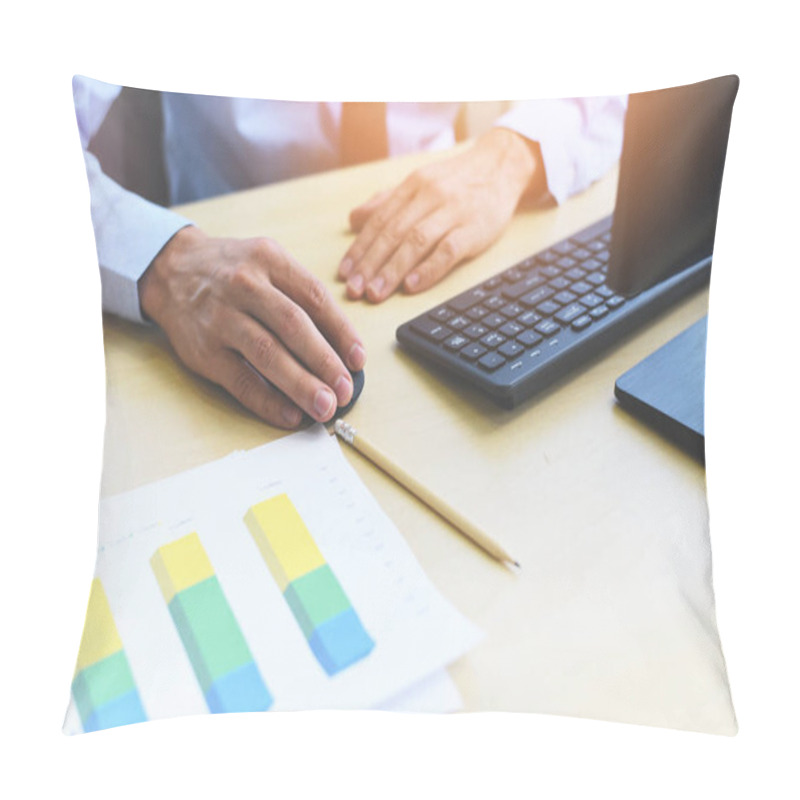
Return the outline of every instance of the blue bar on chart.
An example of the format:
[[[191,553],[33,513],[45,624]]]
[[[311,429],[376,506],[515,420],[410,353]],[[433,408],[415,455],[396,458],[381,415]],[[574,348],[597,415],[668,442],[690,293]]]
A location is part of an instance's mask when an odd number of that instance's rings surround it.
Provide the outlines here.
[[[102,582],[96,577],[92,584],[89,602],[75,673],[72,684],[72,693],[85,733],[143,721],[147,719],[108,601]]]
[[[318,661],[328,675],[333,676],[368,655],[375,646],[330,567],[325,560],[290,498],[284,493],[249,508],[244,520],[262,555]]]
[[[266,686],[197,533],[192,533],[158,549],[151,559],[151,565],[210,711],[216,713],[266,710],[273,704],[273,698]]]

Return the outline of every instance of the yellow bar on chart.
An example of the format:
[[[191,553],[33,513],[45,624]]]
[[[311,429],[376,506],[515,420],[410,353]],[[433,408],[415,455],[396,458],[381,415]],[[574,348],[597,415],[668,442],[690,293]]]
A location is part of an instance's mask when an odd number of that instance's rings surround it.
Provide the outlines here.
[[[287,495],[282,494],[257,504],[249,509],[244,520],[259,548],[282,593],[293,580],[322,566],[326,563],[321,553],[297,511]]]
[[[99,579],[95,578],[92,583],[88,608],[76,666],[76,674],[86,667],[96,663],[120,651],[123,647],[103,586]]]
[[[168,605],[175,595],[183,590],[214,576],[214,570],[196,532],[161,547],[151,559],[151,565],[166,602]]]

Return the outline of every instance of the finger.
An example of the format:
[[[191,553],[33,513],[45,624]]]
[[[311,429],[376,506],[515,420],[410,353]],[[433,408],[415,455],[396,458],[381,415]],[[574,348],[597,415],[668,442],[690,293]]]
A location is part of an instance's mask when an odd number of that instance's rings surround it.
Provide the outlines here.
[[[366,289],[366,296],[372,302],[382,302],[397,289],[404,278],[428,256],[443,237],[455,227],[457,220],[456,211],[451,207],[446,206],[438,209],[412,226],[395,252],[368,283]]]
[[[245,407],[260,418],[272,425],[287,429],[295,429],[300,423],[303,416],[301,410],[287,398],[264,380],[249,364],[236,354],[228,350],[222,350],[215,359],[210,376],[240,402]]]
[[[367,219],[355,239],[351,244],[342,260],[338,271],[340,275],[350,276],[376,238],[396,216],[399,212],[414,196],[417,190],[417,181],[411,176],[387,195],[385,198],[372,209]]]
[[[366,359],[366,352],[362,341],[353,325],[322,282],[291,257],[285,253],[285,268],[276,275],[274,285],[304,310],[317,328],[350,370],[357,371],[363,369]]]
[[[452,230],[440,241],[430,256],[410,272],[406,277],[403,283],[404,289],[410,293],[414,293],[426,290],[435,284],[472,253],[469,236],[465,228],[461,227]]]
[[[261,375],[316,421],[325,422],[331,419],[337,408],[337,399],[330,388],[300,365],[279,340],[269,331],[253,318],[243,314],[238,316],[235,326],[229,326],[221,332],[223,342],[232,350],[237,351]]]
[[[258,296],[250,298],[248,310],[280,339],[285,348],[310,371],[334,391],[338,405],[343,406],[351,401],[353,389],[352,378],[347,368],[333,347],[314,324],[309,315],[302,307],[273,286],[269,285]],[[298,289],[295,285],[291,291],[297,293]]]
[[[438,204],[430,194],[419,194],[408,203],[396,210],[392,217],[374,237],[371,243],[362,256],[355,264],[347,283],[347,295],[352,299],[358,299],[364,294],[365,288],[393,256],[415,226],[423,219],[437,210]],[[382,209],[373,215],[373,219],[382,213]]]
[[[393,190],[388,188],[379,192],[374,195],[367,201],[354,209],[350,212],[349,219],[351,230],[356,233],[360,232],[364,225],[375,209],[389,197]]]
[[[273,286],[300,306],[350,370],[357,371],[363,368],[366,360],[365,348],[353,325],[319,279],[314,276],[281,247],[270,240],[256,240],[253,244],[256,261],[264,266],[263,273],[243,281],[237,292],[237,300],[242,307],[246,308],[256,317],[265,321],[270,317],[269,310],[265,296]]]

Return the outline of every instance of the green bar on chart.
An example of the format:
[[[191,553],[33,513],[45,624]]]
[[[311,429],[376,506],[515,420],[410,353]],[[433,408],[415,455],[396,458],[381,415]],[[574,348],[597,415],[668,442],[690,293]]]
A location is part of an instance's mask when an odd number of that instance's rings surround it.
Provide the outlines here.
[[[259,503],[248,510],[244,520],[270,571],[318,661],[328,675],[333,676],[368,655],[375,646],[335,575],[326,561],[288,495],[282,494]]]

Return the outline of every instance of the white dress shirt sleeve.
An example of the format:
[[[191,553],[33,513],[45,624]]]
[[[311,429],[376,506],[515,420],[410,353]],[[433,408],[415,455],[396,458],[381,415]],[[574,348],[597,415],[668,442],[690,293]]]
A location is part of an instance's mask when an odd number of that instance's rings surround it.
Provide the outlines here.
[[[621,152],[627,96],[537,100],[520,102],[496,121],[495,126],[508,128],[539,144],[544,165],[548,191],[559,204],[570,196],[585,189],[593,182],[604,175],[619,158]]]
[[[178,214],[156,205],[125,189],[103,173],[99,160],[86,149],[120,91],[119,87],[77,76],[73,80],[73,92],[78,125],[90,189],[92,219],[101,277],[103,309],[133,321],[144,322],[139,300],[138,281],[155,257],[178,230],[192,223]]]
[[[177,231],[192,223],[187,219],[167,209],[154,204],[121,187],[102,172],[97,158],[91,153],[84,151],[91,198],[91,212],[101,276],[103,309],[133,321],[144,322],[139,300],[138,281],[152,261]]]

